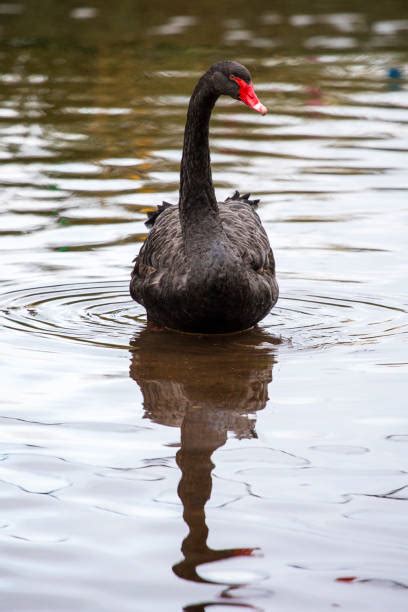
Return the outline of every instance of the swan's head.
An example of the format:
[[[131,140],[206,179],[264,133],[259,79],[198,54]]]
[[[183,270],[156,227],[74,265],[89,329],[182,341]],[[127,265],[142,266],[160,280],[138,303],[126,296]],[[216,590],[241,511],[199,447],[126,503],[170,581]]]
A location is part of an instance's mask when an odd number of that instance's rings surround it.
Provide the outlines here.
[[[243,65],[233,61],[224,61],[213,65],[210,69],[211,79],[216,92],[220,95],[224,94],[241,101],[249,107],[264,115],[269,111],[259,100],[255,93],[250,72]]]

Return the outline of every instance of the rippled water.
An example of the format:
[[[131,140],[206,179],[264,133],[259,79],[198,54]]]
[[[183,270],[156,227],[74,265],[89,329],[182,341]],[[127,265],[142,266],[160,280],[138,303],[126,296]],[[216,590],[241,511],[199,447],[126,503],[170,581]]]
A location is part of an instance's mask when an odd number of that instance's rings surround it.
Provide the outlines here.
[[[371,7],[355,2],[263,2],[227,4],[118,2],[60,3],[26,1],[0,4],[0,319],[1,407],[0,476],[1,608],[17,612],[222,610],[233,607],[251,610],[406,610],[408,585],[407,508],[408,493],[407,348],[408,92],[408,11],[402,0]],[[260,213],[275,250],[281,293],[278,304],[257,330],[239,336],[208,338],[147,331],[144,310],[130,300],[127,288],[131,262],[146,235],[145,214],[163,199],[177,202],[178,170],[186,107],[195,80],[210,63],[226,56],[242,61],[252,70],[259,97],[272,111],[264,118],[229,100],[219,101],[211,124],[213,174],[220,199],[237,188],[262,198]]]

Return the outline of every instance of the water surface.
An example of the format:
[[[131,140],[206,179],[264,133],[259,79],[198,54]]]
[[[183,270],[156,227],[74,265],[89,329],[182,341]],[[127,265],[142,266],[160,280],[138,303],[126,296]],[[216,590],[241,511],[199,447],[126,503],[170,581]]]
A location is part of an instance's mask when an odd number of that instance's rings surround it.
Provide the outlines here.
[[[1,604],[14,612],[66,612],[230,609],[299,611],[406,609],[408,581],[407,512],[408,489],[407,350],[408,91],[408,11],[403,1],[370,7],[350,0],[342,2],[237,2],[235,10],[220,3],[111,2],[24,2],[0,3],[0,318],[1,408],[0,474]],[[146,235],[145,214],[163,199],[177,203],[178,171],[186,108],[195,80],[214,61],[224,58],[237,59],[251,68],[259,97],[272,111],[264,118],[230,100],[219,100],[211,125],[213,172],[218,197],[224,199],[237,188],[261,198],[260,212],[275,253],[282,297],[272,312],[254,332],[223,339],[148,332],[144,310],[130,300],[127,287],[132,261]]]

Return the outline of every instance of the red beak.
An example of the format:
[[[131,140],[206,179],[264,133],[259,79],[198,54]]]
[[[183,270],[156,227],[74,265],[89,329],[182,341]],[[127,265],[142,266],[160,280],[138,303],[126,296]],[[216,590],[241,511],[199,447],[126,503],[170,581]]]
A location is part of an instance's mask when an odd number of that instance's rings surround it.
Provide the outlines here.
[[[256,95],[251,81],[248,85],[248,83],[242,79],[241,79],[232,75],[231,74],[230,79],[235,81],[239,87],[239,99],[249,107],[260,113],[264,116],[269,110],[261,103]]]

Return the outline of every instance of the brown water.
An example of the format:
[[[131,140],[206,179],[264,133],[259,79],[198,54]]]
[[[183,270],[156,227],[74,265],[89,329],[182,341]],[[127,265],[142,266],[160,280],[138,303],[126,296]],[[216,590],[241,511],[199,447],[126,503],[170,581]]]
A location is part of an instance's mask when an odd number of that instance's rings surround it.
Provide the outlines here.
[[[0,279],[1,436],[0,441],[0,609],[15,612],[131,612],[188,610],[325,611],[336,607],[353,612],[408,609],[407,237],[408,197],[408,53],[408,10],[405,0],[383,3],[294,1],[217,3],[157,2],[59,2],[29,1],[0,3]],[[228,57],[242,61],[252,70],[259,96],[272,112],[263,118],[229,99],[218,102],[211,130],[213,170],[218,196],[223,199],[236,188],[262,198],[260,213],[275,250],[281,293],[278,305],[255,332],[228,338],[202,338],[146,331],[144,310],[129,299],[127,286],[132,260],[146,234],[145,213],[163,199],[177,202],[178,170],[186,107],[195,80],[213,61]]]

